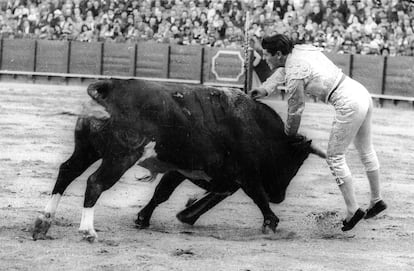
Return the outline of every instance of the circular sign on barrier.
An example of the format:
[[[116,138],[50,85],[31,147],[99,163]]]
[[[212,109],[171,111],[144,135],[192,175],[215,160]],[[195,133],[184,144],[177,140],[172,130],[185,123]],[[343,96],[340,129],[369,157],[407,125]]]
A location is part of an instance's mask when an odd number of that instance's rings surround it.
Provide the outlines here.
[[[240,78],[244,73],[244,60],[242,56],[240,51],[220,50],[212,57],[212,62],[211,71],[215,76],[217,81],[221,81],[238,82]]]

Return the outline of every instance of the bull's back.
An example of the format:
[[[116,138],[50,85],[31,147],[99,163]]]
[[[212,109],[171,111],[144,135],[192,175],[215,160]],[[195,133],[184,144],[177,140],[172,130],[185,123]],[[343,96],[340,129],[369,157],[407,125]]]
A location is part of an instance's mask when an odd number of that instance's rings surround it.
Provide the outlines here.
[[[107,80],[91,84],[88,88],[89,95],[109,112],[114,134],[126,134],[127,144],[139,142],[143,136],[157,140],[156,150],[160,159],[185,166],[191,164],[194,168],[207,167],[216,168],[226,160],[240,160],[244,156],[259,163],[266,157],[264,139],[268,137],[277,137],[283,129],[283,123],[278,115],[265,105],[255,102],[240,91],[221,89],[210,87],[179,84],[162,83],[140,80]]]

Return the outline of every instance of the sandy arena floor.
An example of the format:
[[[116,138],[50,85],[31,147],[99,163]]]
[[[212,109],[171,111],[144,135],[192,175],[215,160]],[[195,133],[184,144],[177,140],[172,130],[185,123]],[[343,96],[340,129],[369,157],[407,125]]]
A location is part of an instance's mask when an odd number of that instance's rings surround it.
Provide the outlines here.
[[[142,174],[142,168],[132,167],[115,186],[99,199],[95,213],[95,226],[98,230],[99,241],[93,244],[83,241],[77,230],[80,222],[86,178],[97,168],[95,164],[68,188],[57,211],[56,220],[49,233],[53,240],[32,241],[30,231],[34,220],[45,207],[56,178],[59,165],[69,157],[73,149],[73,131],[76,119],[75,113],[79,112],[82,103],[88,99],[85,87],[18,84],[0,83],[0,270],[238,270],[242,271],[253,270],[414,270],[414,110],[375,108],[374,125],[374,140],[382,168],[382,181],[383,195],[390,208],[378,218],[362,222],[351,232],[341,233],[339,225],[345,209],[342,197],[324,161],[314,156],[309,158],[290,185],[285,202],[271,207],[281,220],[276,234],[263,235],[260,230],[262,219],[260,211],[243,192],[238,192],[201,218],[194,227],[183,225],[174,217],[183,207],[188,197],[202,190],[188,182],[183,183],[175,192],[168,202],[160,206],[154,213],[151,228],[137,231],[133,222],[137,213],[150,198],[157,182],[147,183],[137,182],[136,178]],[[328,105],[308,103],[305,110],[301,131],[325,149],[333,111]],[[358,201],[366,209],[369,199],[369,187],[355,150],[351,148],[347,158],[354,175]],[[269,100],[269,104],[285,118],[285,101]]]

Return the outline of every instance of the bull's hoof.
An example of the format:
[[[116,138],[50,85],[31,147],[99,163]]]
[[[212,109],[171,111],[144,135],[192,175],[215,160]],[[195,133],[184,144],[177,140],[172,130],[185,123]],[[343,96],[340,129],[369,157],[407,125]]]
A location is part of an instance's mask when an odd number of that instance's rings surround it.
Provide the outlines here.
[[[199,199],[198,198],[196,195],[188,199],[186,204],[185,205],[186,208],[190,206]]]
[[[198,218],[198,217],[191,216],[187,216],[182,213],[184,212],[181,212],[176,215],[177,219],[181,222],[192,226],[193,225],[194,225]]]
[[[145,229],[149,227],[150,223],[149,224],[149,219],[147,219],[143,216],[140,214],[138,214],[136,221],[135,219],[135,224],[136,228],[141,229]]]
[[[51,239],[46,236],[46,235],[51,225],[52,221],[51,215],[49,214],[41,214],[35,221],[34,228],[32,234],[33,241],[34,240],[42,240]]]
[[[83,230],[79,229],[79,231],[82,235],[82,240],[85,240],[91,243],[95,242],[97,240],[98,236],[95,230],[92,229],[88,230]]]
[[[269,229],[273,231],[274,234],[276,231],[277,225],[278,227],[279,220],[276,216],[272,216],[272,217],[265,218],[262,228],[262,229],[263,234],[267,234],[269,233]]]

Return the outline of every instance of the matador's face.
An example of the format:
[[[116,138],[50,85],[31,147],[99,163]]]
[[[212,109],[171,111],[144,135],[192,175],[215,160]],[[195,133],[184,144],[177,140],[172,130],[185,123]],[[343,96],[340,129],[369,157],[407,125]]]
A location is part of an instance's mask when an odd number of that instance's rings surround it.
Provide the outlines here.
[[[283,55],[280,51],[278,51],[273,55],[266,49],[264,49],[263,53],[263,57],[269,66],[271,70],[277,69],[277,68],[286,66],[285,65],[286,59],[287,56]]]

